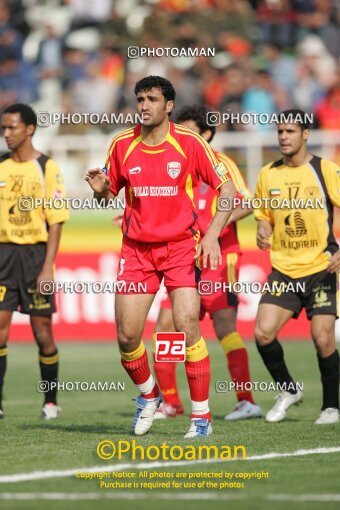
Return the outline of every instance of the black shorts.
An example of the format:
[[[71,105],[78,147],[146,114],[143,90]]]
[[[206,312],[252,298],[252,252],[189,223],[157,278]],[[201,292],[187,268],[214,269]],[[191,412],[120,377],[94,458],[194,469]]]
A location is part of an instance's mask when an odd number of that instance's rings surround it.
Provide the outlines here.
[[[274,287],[273,292],[267,292],[263,294],[259,304],[267,303],[276,305],[293,312],[293,318],[298,318],[302,308],[306,309],[307,318],[310,320],[314,315],[333,315],[337,316],[337,274],[329,272],[325,270],[311,275],[299,278],[291,278],[275,269],[268,275],[268,282],[271,288]],[[281,284],[288,284],[286,291],[280,292],[275,291],[282,288]],[[272,284],[277,281],[276,287]],[[294,287],[295,290],[290,290]]]
[[[0,310],[13,311],[19,310],[21,313],[40,316],[48,316],[56,311],[55,306],[54,295],[42,295],[36,292],[36,281],[44,263],[46,251],[46,243],[40,243],[33,245],[20,245],[12,243],[0,243]]]

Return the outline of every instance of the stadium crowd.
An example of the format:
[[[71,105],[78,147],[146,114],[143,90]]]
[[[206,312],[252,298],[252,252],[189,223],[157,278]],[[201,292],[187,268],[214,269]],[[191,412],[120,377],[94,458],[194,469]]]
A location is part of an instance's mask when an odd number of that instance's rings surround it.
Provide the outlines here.
[[[177,85],[176,111],[186,104],[204,103],[219,111],[259,113],[271,113],[293,107],[315,114],[317,126],[324,129],[340,129],[340,6],[336,0],[168,0],[103,0],[96,2],[85,0],[52,0],[48,2],[37,0],[0,0],[0,109],[14,102],[29,102],[39,109],[55,111],[100,113],[109,112],[128,112],[134,110],[132,85],[145,74],[155,74],[165,76]],[[128,46],[158,48],[165,47],[192,48],[196,47],[215,48],[215,57],[154,57],[128,58]],[[245,125],[229,124],[219,129],[240,130],[251,128]],[[252,129],[267,129],[257,123]],[[97,128],[108,129],[107,125]]]

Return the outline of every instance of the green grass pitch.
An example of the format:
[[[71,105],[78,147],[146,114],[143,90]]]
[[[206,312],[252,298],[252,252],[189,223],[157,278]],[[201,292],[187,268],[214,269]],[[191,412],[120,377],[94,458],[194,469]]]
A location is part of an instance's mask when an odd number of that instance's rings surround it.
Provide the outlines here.
[[[6,378],[4,406],[6,417],[0,424],[0,476],[51,470],[63,470],[130,462],[128,458],[121,461],[102,461],[96,454],[96,445],[100,440],[109,439],[113,441],[134,439],[130,432],[136,392],[120,365],[117,344],[103,343],[60,344],[61,362],[60,381],[125,381],[125,392],[60,392],[59,402],[63,409],[61,417],[56,421],[44,422],[40,419],[41,396],[35,389],[39,378],[36,347],[32,345],[10,345]],[[11,510],[42,509],[54,510],[75,508],[83,510],[116,508],[126,510],[135,507],[144,510],[183,508],[190,510],[216,508],[282,510],[287,508],[316,510],[323,506],[328,510],[339,508],[339,501],[315,502],[315,496],[339,494],[340,452],[291,457],[218,463],[174,466],[156,469],[160,472],[249,472],[262,471],[269,472],[269,479],[246,481],[244,489],[203,489],[164,490],[124,491],[113,489],[100,489],[98,480],[80,480],[72,476],[14,483],[0,483],[0,508]],[[321,387],[315,354],[311,342],[284,343],[286,359],[291,372],[296,380],[304,383],[304,404],[289,410],[287,420],[279,424],[268,424],[262,419],[230,423],[223,421],[224,415],[232,409],[235,403],[235,396],[231,393],[215,393],[214,382],[228,378],[225,357],[216,342],[209,342],[212,364],[211,409],[213,416],[213,435],[202,442],[208,445],[245,445],[248,457],[274,452],[286,453],[298,450],[340,446],[339,425],[316,427],[313,422],[320,413]],[[137,439],[138,443],[145,446],[165,442],[184,446],[193,442],[182,439],[189,425],[187,416],[155,422],[148,435]],[[270,381],[253,344],[247,344],[250,358],[253,381]],[[189,409],[189,396],[183,366],[177,368],[180,389],[187,412]],[[255,392],[256,401],[267,411],[273,404],[275,392]],[[41,493],[54,493],[63,499],[50,501],[39,499]],[[31,500],[10,500],[12,493],[33,495]],[[64,500],[73,493],[76,500]],[[311,494],[313,501],[304,501]]]

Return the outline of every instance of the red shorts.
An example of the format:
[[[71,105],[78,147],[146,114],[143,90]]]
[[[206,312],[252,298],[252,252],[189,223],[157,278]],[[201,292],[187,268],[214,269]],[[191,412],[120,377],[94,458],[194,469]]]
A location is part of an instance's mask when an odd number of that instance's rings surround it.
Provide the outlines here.
[[[216,270],[211,270],[210,268],[202,269],[201,276],[201,280],[215,282],[233,283],[238,281],[240,265],[240,254],[234,253],[222,255],[223,259],[223,265]],[[237,296],[228,290],[219,289],[217,292],[205,295],[201,295],[201,299],[200,320],[202,320],[207,312],[211,319],[214,313],[222,309],[237,309],[238,304],[238,300]],[[168,293],[165,290],[160,303],[160,309],[171,309],[172,307]]]
[[[130,294],[141,293],[156,294],[159,288],[163,277],[165,286],[170,293],[174,288],[187,287],[197,287],[198,278],[194,256],[196,252],[196,241],[192,238],[166,243],[148,243],[138,242],[124,237],[118,271],[117,279],[118,289],[117,293],[122,294]]]
[[[234,253],[230,253],[226,254],[222,254],[223,261],[222,266],[218,266],[218,270],[211,270],[210,268],[202,269],[201,280],[214,283],[219,282],[223,284],[233,283],[238,282],[240,265],[240,254]],[[220,288],[214,292],[204,295],[201,290],[201,301],[200,320],[202,320],[207,312],[212,319],[213,314],[218,311],[224,309],[237,309],[238,303],[237,295],[233,294],[230,290]]]

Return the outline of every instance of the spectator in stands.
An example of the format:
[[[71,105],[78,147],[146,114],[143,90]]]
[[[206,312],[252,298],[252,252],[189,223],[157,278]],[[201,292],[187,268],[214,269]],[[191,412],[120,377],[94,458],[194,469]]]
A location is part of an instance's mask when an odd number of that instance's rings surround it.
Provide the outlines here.
[[[278,104],[279,94],[276,94],[276,87],[268,71],[264,70],[258,70],[251,81],[253,84],[244,94],[242,102],[242,108],[244,112],[256,114],[258,117],[261,114],[266,114],[270,117],[275,111],[282,109]],[[272,129],[272,125],[257,122],[247,125],[247,129],[262,131],[266,131]]]
[[[313,113],[315,105],[321,98],[324,94],[323,89],[313,71],[306,61],[302,60],[297,63],[297,72],[295,85],[292,93],[293,101],[296,107],[308,113]]]
[[[21,60],[22,56],[22,37],[12,26],[10,22],[10,11],[6,2],[2,0],[0,0],[0,61],[9,60]]]
[[[293,46],[296,40],[295,22],[297,13],[293,7],[291,0],[276,0],[275,2],[270,0],[259,0],[257,8],[257,22],[260,33],[260,42],[265,43],[274,43],[278,44],[282,47],[289,47]]]
[[[41,79],[58,77],[62,75],[62,69],[63,65],[62,58],[62,42],[60,37],[58,37],[52,25],[48,24],[45,28],[45,36],[40,43],[36,63],[39,69],[39,74]]]
[[[285,89],[290,93],[294,90],[296,79],[296,62],[294,58],[282,52],[281,48],[278,44],[270,43],[260,47],[259,54],[265,58],[266,62],[266,67],[276,84]]]
[[[242,114],[242,104],[243,98],[246,88],[246,83],[245,74],[240,67],[232,64],[224,71],[223,78],[224,95],[219,108],[223,112],[229,112],[235,114]],[[233,131],[243,130],[243,126],[236,123],[227,124],[225,129]]]

